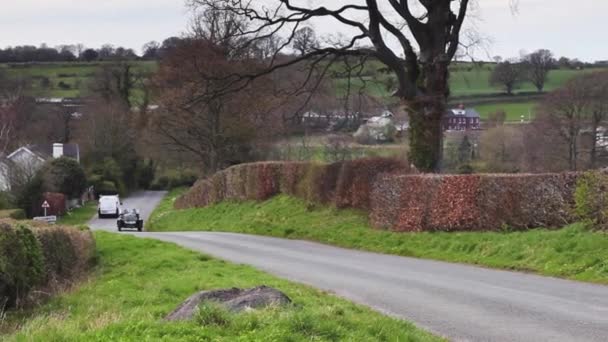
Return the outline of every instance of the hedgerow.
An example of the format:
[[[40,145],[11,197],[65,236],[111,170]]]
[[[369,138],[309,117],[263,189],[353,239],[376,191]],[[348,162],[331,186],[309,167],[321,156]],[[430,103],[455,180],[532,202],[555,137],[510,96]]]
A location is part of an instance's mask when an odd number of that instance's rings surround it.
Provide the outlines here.
[[[373,227],[408,232],[433,231],[478,231],[507,229],[525,229],[539,227],[558,227],[574,222],[574,194],[579,173],[526,175],[412,175],[413,171],[403,161],[380,158],[374,158],[329,164],[313,163],[271,162],[239,165],[218,173],[208,179],[199,181],[190,191],[176,201],[176,208],[181,209],[207,206],[227,200],[234,201],[253,200],[262,201],[278,194],[294,196],[313,204],[331,205],[340,208],[354,208],[367,211]],[[608,209],[603,212],[604,217],[597,216],[602,213],[596,207],[607,208],[603,203],[590,205],[589,200],[608,202],[603,196],[598,176],[579,185],[580,198],[588,198],[586,203],[580,205],[578,211],[588,217],[594,212],[593,221],[608,223]],[[591,189],[598,189],[596,195],[590,193]]]
[[[369,208],[371,190],[374,179],[381,174],[389,172],[406,171],[406,166],[403,162],[391,159],[375,158],[329,164],[289,162],[269,162],[238,165],[215,174],[211,177],[197,182],[189,192],[176,201],[176,208],[183,208],[202,207],[228,200],[234,201],[251,200],[263,201],[279,194],[288,194],[305,200],[311,203],[330,204],[340,207],[352,207],[365,209]]]
[[[377,181],[372,195],[371,222],[375,227],[400,231],[466,231],[510,229],[523,229],[539,227],[558,227],[573,222],[574,190],[577,174],[565,174],[523,175],[401,176],[386,176]]]
[[[95,248],[95,243],[91,232],[58,226],[54,227],[38,224],[29,224],[8,220],[0,220],[0,307],[6,306],[11,307],[19,306],[34,299],[31,294],[33,289],[44,288],[47,294],[57,287],[79,276],[85,272],[94,260]]]
[[[608,173],[594,171],[585,173],[578,179],[575,193],[576,213],[579,218],[592,223],[596,226],[602,229],[608,228]]]

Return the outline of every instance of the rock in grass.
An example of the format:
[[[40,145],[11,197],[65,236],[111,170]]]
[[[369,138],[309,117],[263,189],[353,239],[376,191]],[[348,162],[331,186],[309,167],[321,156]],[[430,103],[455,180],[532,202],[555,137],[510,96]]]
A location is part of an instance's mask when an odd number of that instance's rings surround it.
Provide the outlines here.
[[[219,304],[229,310],[234,312],[238,312],[249,309],[256,309],[265,308],[271,306],[282,306],[291,303],[290,298],[280,291],[276,289],[264,286],[260,286],[252,289],[240,289],[236,288],[208,291],[202,291],[191,296],[164,319],[170,321],[188,320],[193,318],[199,306],[202,302],[211,302]]]

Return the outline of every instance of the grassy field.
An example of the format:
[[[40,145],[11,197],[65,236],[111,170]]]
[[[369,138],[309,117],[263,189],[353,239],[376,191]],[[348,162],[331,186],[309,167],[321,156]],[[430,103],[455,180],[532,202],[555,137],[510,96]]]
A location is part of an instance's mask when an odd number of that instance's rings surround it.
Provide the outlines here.
[[[453,97],[494,94],[505,92],[500,86],[490,86],[489,79],[494,66],[493,64],[487,64],[482,67],[460,67],[456,69],[452,69],[450,76],[450,83],[451,94]],[[366,69],[366,73],[375,75],[365,77],[367,93],[371,95],[383,98],[390,98],[391,94],[386,84],[391,84],[387,80],[393,76],[383,73],[375,72],[375,70],[381,69],[382,66],[376,63]],[[560,69],[551,71],[544,90],[549,91],[556,89],[572,78],[582,74],[606,69],[590,69],[580,70]],[[337,78],[335,82],[338,94],[343,96],[346,92],[348,81],[343,78]],[[534,92],[537,90],[531,82],[524,82],[516,89],[515,93],[524,92]],[[362,80],[352,79],[352,85],[353,89],[358,90],[363,84]]]
[[[410,323],[384,316],[372,310],[308,287],[282,280],[246,266],[227,263],[170,244],[128,236],[102,232],[96,234],[100,265],[89,281],[70,292],[56,298],[46,305],[33,311],[10,314],[0,327],[0,340],[5,341],[184,341],[439,341],[442,340],[418,329]],[[215,308],[201,310],[193,321],[177,323],[164,322],[163,318],[185,299],[197,291],[222,288],[240,287],[247,288],[263,284],[274,287],[286,293],[294,302],[293,306],[234,314]]]
[[[87,83],[93,78],[99,67],[103,62],[93,63],[47,63],[25,64],[8,64],[0,65],[0,69],[6,70],[10,76],[17,78],[22,77],[30,78],[32,82],[31,92],[33,96],[44,97],[76,97],[87,93]],[[487,83],[494,64],[486,64],[481,67],[473,67],[469,64],[463,64],[451,69],[450,84],[452,96],[484,95],[503,92],[499,87],[493,87]],[[367,84],[367,93],[390,101],[391,97],[389,82],[387,80],[394,77],[386,73],[379,72],[383,67],[377,62],[369,62],[364,71],[364,79]],[[581,74],[598,70],[598,69],[575,70],[559,69],[551,72],[545,90],[550,91],[560,86],[570,79]],[[346,79],[336,75],[335,82],[338,95],[344,95],[348,84]],[[156,68],[156,62],[145,62],[137,61],[137,66],[143,70],[152,71]],[[535,88],[529,81],[518,87],[517,92],[534,92]],[[353,79],[351,85],[354,89],[358,89],[364,83],[360,80]],[[43,87],[43,77],[50,81],[47,87]],[[336,66],[335,71],[341,68]],[[64,86],[59,86],[62,81]]]
[[[103,64],[103,62],[89,63],[78,63],[47,63],[25,64],[0,64],[0,70],[6,71],[9,77],[17,79],[21,78],[30,80],[30,95],[37,97],[78,97],[88,94],[89,84],[99,69]],[[156,62],[139,62],[134,62],[138,69],[146,71],[153,71],[156,67]],[[48,85],[44,86],[45,80],[48,80]]]
[[[506,121],[511,122],[520,122],[523,114],[525,122],[532,120],[535,116],[536,108],[539,104],[538,102],[515,102],[513,103],[505,103],[487,104],[475,106],[475,108],[479,113],[482,119],[483,120],[487,119],[489,115],[498,111],[503,111],[507,114]]]
[[[62,217],[58,218],[58,224],[65,225],[80,225],[85,224],[96,214],[97,210],[97,202],[93,201],[89,201],[86,205],[80,208],[72,210],[72,211]]]
[[[538,229],[521,232],[448,233],[396,233],[370,229],[365,213],[351,210],[338,210],[325,207],[312,210],[302,201],[284,196],[280,196],[263,203],[225,203],[206,208],[177,211],[173,209],[172,202],[182,190],[176,190],[169,195],[157,209],[148,223],[148,230],[163,231],[206,230],[211,231],[237,232],[316,241],[338,246],[399,255],[481,265],[488,267],[533,272],[545,275],[608,284],[608,234],[592,232],[579,223],[559,230]]]

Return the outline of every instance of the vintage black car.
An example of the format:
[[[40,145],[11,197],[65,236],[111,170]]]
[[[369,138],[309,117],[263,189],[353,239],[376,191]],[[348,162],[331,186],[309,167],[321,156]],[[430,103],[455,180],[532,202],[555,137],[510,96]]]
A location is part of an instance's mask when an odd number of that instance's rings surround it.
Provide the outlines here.
[[[126,228],[137,229],[140,233],[143,229],[143,219],[141,219],[139,213],[136,209],[130,210],[132,211],[125,210],[120,214],[117,223],[118,231],[121,231]]]

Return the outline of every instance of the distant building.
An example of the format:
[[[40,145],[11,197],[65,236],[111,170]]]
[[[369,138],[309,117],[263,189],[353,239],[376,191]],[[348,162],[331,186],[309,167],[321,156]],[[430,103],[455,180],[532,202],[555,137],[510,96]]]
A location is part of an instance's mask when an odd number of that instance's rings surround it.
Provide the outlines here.
[[[33,176],[47,160],[59,158],[65,156],[80,162],[80,152],[78,144],[63,144],[58,143],[54,144],[30,145],[21,147],[16,150],[4,158],[0,158],[0,190],[8,190],[10,187],[11,171],[14,176],[15,172],[26,174],[27,178]]]
[[[459,108],[451,109],[446,113],[443,120],[444,130],[449,131],[456,131],[479,130],[481,127],[481,121],[479,113],[475,109],[469,108],[465,108],[465,105],[460,105]]]

